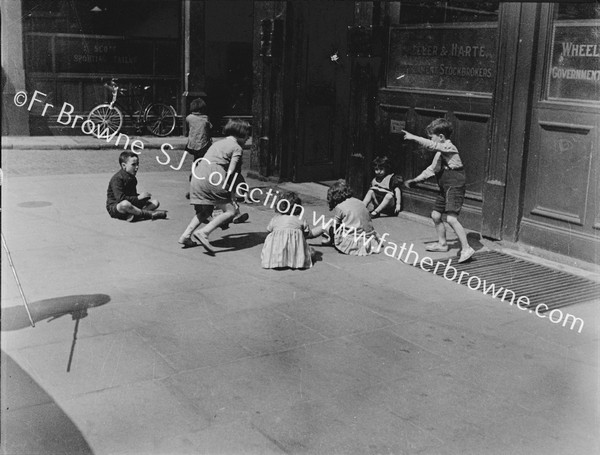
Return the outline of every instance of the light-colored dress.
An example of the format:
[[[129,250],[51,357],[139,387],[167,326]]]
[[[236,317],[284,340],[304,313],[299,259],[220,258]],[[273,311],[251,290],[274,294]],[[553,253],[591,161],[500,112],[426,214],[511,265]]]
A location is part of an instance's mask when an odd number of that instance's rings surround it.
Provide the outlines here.
[[[373,226],[370,214],[363,202],[356,198],[352,197],[344,201],[336,206],[333,211],[336,226],[334,229],[338,231],[334,236],[334,245],[337,250],[345,254],[363,256],[379,253],[379,238]]]
[[[276,268],[282,268],[303,269],[312,267],[311,249],[308,245],[306,239],[310,232],[309,224],[295,216],[287,215],[276,215],[270,222],[267,227],[268,235],[265,240],[261,254],[261,263],[262,267],[267,269]]]
[[[234,156],[242,157],[242,148],[233,136],[229,136],[224,139],[216,142],[211,145],[203,159],[199,163],[194,170],[190,185],[190,204],[203,204],[212,205],[228,203],[231,199],[230,194],[231,182],[226,182],[225,177],[231,161]]]

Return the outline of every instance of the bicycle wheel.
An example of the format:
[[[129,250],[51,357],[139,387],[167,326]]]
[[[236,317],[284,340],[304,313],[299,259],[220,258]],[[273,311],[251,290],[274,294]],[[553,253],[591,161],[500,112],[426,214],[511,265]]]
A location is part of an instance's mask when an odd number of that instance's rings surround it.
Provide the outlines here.
[[[115,106],[112,107],[108,104],[101,104],[91,110],[88,116],[88,120],[92,121],[95,125],[93,135],[99,138],[107,138],[112,136],[118,134],[123,124],[123,115],[120,109]]]
[[[147,128],[153,135],[161,137],[167,136],[174,131],[176,124],[176,113],[173,107],[160,103],[153,103],[148,106],[144,114],[144,122]]]

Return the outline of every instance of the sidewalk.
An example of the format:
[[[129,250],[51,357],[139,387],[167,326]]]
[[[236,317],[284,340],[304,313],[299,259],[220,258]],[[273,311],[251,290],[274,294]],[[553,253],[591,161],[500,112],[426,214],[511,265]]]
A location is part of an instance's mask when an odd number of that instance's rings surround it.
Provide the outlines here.
[[[593,264],[525,245],[503,241],[491,241],[478,236],[478,240],[483,247],[517,256],[529,261],[541,264],[593,280],[600,280],[600,264]],[[114,140],[110,142],[90,136],[2,136],[1,141],[2,149],[11,150],[115,150]],[[138,139],[144,142],[144,150],[159,150],[166,143],[173,146],[174,151],[184,150],[188,138],[180,136],[172,136],[163,138],[152,136],[130,136],[130,142]],[[292,183],[284,183],[277,186],[300,192],[307,192],[316,194],[318,198],[325,200],[326,196],[326,191],[322,185],[311,183],[296,184]],[[400,213],[400,218],[431,226],[429,218],[406,212]],[[250,163],[250,158],[248,154],[252,144],[251,137],[244,147],[245,152],[244,161],[244,169],[247,170]],[[265,185],[262,181],[254,180],[260,185]],[[175,158],[173,162],[179,162]]]
[[[109,219],[104,208],[106,189],[118,153],[37,152],[12,150],[3,155],[3,230],[35,323],[31,328],[10,268],[2,266],[2,416],[0,453],[38,455],[51,453],[236,455],[241,454],[494,454],[519,453],[553,455],[597,453],[600,449],[598,423],[600,314],[597,301],[568,307],[568,311],[586,320],[581,334],[381,254],[362,258],[345,256],[313,240],[309,241],[323,256],[312,269],[300,271],[260,269],[260,253],[273,210],[263,204],[241,205],[250,221],[210,235],[218,254],[211,258],[200,248],[181,249],[176,240],[194,213],[184,196],[189,173],[157,164],[151,154],[142,155],[138,189],[151,191],[168,211],[169,220],[129,223]],[[394,241],[412,243],[419,255],[436,234],[425,219],[404,215],[374,220],[376,229]],[[295,190],[301,195],[309,220],[312,214],[331,216],[324,200],[327,188],[321,185],[249,181],[253,187]],[[54,154],[56,162],[32,163]]]

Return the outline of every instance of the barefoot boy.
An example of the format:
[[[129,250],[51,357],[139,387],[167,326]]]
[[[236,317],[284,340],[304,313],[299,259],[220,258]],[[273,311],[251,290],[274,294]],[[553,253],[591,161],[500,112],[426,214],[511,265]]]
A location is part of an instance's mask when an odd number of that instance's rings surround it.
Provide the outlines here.
[[[159,207],[159,202],[155,199],[151,199],[151,193],[145,192],[138,195],[137,190],[137,181],[136,176],[139,166],[139,159],[137,155],[130,151],[123,151],[119,157],[119,163],[121,168],[111,179],[108,186],[106,207],[109,214],[112,218],[135,221],[150,219],[166,219],[166,211],[154,211]]]
[[[467,261],[475,252],[469,245],[465,231],[458,218],[464,199],[466,178],[462,162],[457,149],[450,140],[453,130],[452,124],[444,118],[438,118],[430,123],[426,129],[430,139],[423,138],[404,131],[404,140],[410,140],[415,141],[429,150],[436,152],[432,164],[416,177],[405,182],[405,186],[410,188],[412,184],[423,181],[436,175],[440,189],[440,193],[436,198],[434,208],[431,214],[438,236],[438,242],[427,246],[425,250],[430,251],[444,252],[448,250],[445,227],[441,215],[446,214],[446,220],[455,232],[461,244],[461,253],[458,262]]]

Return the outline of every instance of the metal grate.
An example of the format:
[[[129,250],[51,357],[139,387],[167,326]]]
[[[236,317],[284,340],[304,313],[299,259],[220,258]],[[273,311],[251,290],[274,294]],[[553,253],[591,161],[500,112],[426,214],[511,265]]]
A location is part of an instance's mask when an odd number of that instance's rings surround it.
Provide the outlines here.
[[[541,265],[533,263],[496,251],[480,251],[475,254],[470,261],[461,264],[457,263],[458,257],[447,258],[436,261],[430,271],[439,276],[444,276],[446,266],[451,259],[450,266],[457,270],[457,278],[451,281],[458,282],[461,271],[467,272],[459,282],[463,285],[467,285],[467,277],[476,276],[482,281],[486,281],[487,285],[494,284],[496,288],[510,289],[518,296],[528,296],[530,303],[527,308],[535,308],[537,304],[545,303],[549,308],[539,313],[558,308],[600,298],[600,283]],[[447,276],[451,274],[452,270],[448,269]],[[478,282],[473,280],[472,287]]]

